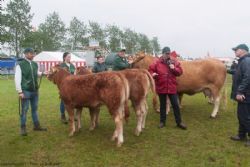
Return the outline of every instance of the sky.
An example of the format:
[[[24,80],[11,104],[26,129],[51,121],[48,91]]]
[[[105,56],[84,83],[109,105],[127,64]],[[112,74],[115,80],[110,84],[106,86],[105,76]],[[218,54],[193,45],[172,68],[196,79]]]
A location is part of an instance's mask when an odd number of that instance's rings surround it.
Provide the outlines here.
[[[64,23],[68,25],[71,20],[74,16],[86,23],[89,21],[95,21],[99,23],[103,26],[107,24],[114,24],[122,28],[129,28],[139,33],[143,33],[151,38],[155,36],[158,37],[161,47],[168,46],[184,57],[203,57],[208,55],[216,57],[234,57],[234,52],[230,49],[241,43],[245,43],[250,46],[250,11],[249,13],[250,4],[250,0],[29,0],[31,11],[34,15],[32,25],[37,27],[41,23],[43,23],[48,15],[53,12],[57,12]],[[11,0],[4,0],[3,5],[4,6]]]

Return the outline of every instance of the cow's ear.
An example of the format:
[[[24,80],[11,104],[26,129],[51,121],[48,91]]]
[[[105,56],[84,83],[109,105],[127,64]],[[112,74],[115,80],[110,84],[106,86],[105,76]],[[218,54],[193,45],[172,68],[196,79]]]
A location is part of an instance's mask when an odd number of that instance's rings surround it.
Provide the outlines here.
[[[57,72],[57,68],[53,67],[51,69],[52,73],[53,73]]]

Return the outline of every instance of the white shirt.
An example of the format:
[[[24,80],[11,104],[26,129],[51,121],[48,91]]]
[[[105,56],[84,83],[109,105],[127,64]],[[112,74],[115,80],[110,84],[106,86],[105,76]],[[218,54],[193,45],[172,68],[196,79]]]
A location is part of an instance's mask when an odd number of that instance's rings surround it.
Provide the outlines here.
[[[21,93],[22,91],[21,87],[22,73],[20,66],[21,65],[17,65],[15,71],[15,79],[14,77],[16,89],[18,93]],[[42,73],[38,71],[38,76],[41,76],[42,74]],[[25,58],[25,60],[27,60],[30,64],[31,66],[31,61]]]

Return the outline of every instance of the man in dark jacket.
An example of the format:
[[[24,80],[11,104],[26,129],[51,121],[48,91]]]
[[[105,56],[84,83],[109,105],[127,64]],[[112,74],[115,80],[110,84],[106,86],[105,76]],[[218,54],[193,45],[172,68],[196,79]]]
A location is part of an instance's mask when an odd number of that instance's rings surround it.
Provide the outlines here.
[[[232,49],[234,50],[236,57],[238,57],[239,58],[237,67],[233,78],[232,89],[231,98],[237,101],[238,103],[237,109],[237,113],[239,124],[238,134],[236,136],[232,136],[231,139],[235,141],[245,141],[247,138],[247,132],[249,135],[250,131],[250,57],[249,50],[248,46],[244,44],[241,44],[236,47]],[[250,141],[247,141],[246,146],[250,146]]]
[[[39,123],[37,108],[38,110],[38,96],[39,98],[38,91],[39,88],[38,83],[38,75],[42,75],[41,74],[38,70],[38,66],[36,62],[33,61],[35,54],[34,50],[31,48],[26,48],[24,51],[25,58],[21,61],[19,63],[16,67],[15,76],[15,81],[16,89],[18,93],[20,100],[21,107],[20,120],[21,126],[21,130],[20,132],[21,136],[27,136],[26,125],[26,120],[27,114],[29,107],[29,103],[31,106],[31,110],[32,118],[34,126],[33,130],[38,131],[45,131],[48,129],[40,127],[40,121]]]
[[[122,69],[130,68],[130,66],[132,63],[132,61],[128,61],[125,56],[125,54],[126,50],[124,49],[120,49],[119,47],[117,55],[115,57],[113,64],[112,70],[115,71],[124,70]]]
[[[162,51],[162,57],[154,63],[150,65],[149,70],[149,71],[155,80],[156,87],[156,91],[158,94],[160,101],[160,123],[158,127],[162,129],[165,125],[166,121],[166,97],[168,96],[173,107],[174,114],[176,123],[178,128],[184,129],[184,130],[188,128],[182,123],[179,105],[178,103],[177,88],[176,76],[180,76],[182,73],[182,69],[179,62],[175,59],[171,59],[170,56],[171,51],[169,47],[164,47]]]
[[[93,73],[96,73],[104,71],[108,71],[108,69],[104,61],[104,57],[100,55],[98,55],[97,58],[97,63],[96,61],[92,70]]]

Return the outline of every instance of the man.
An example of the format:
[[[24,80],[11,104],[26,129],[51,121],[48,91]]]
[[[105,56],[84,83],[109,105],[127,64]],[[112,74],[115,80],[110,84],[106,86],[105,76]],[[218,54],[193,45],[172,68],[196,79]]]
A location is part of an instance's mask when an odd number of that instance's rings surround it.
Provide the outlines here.
[[[162,55],[159,60],[149,66],[149,71],[155,80],[156,90],[158,94],[160,102],[160,123],[158,127],[161,128],[165,127],[166,121],[166,104],[167,96],[169,97],[171,104],[173,107],[174,114],[176,123],[178,128],[185,130],[188,128],[182,123],[179,105],[178,103],[177,88],[176,76],[180,76],[182,73],[182,69],[179,62],[175,59],[171,59],[170,54],[171,52],[169,47],[164,47],[162,51]]]
[[[104,57],[101,55],[97,55],[97,63],[96,61],[92,70],[93,73],[96,73],[104,71],[108,71],[108,69],[104,61]]]
[[[232,88],[231,98],[237,101],[238,103],[237,109],[237,113],[239,124],[238,134],[236,136],[232,136],[230,140],[239,141],[246,141],[247,137],[247,133],[250,134],[250,58],[249,49],[247,45],[245,44],[241,44],[231,49],[235,52],[235,56],[239,58],[237,67],[236,68],[233,79]],[[250,146],[250,141],[247,141],[246,146]]]
[[[26,127],[26,118],[27,112],[29,108],[29,102],[31,105],[31,110],[32,118],[34,126],[33,130],[38,131],[46,131],[47,129],[41,127],[39,121],[37,112],[38,104],[38,66],[36,62],[32,61],[35,55],[34,50],[31,48],[26,48],[24,51],[25,58],[16,66],[15,79],[16,90],[17,90],[20,99],[21,109],[20,121],[21,123],[21,130],[20,134],[23,136],[27,136]]]
[[[132,63],[131,59],[129,62],[126,58],[125,55],[126,50],[124,49],[119,48],[118,51],[117,55],[115,57],[113,64],[112,70],[115,71],[124,70],[122,69],[130,68],[130,67]]]

